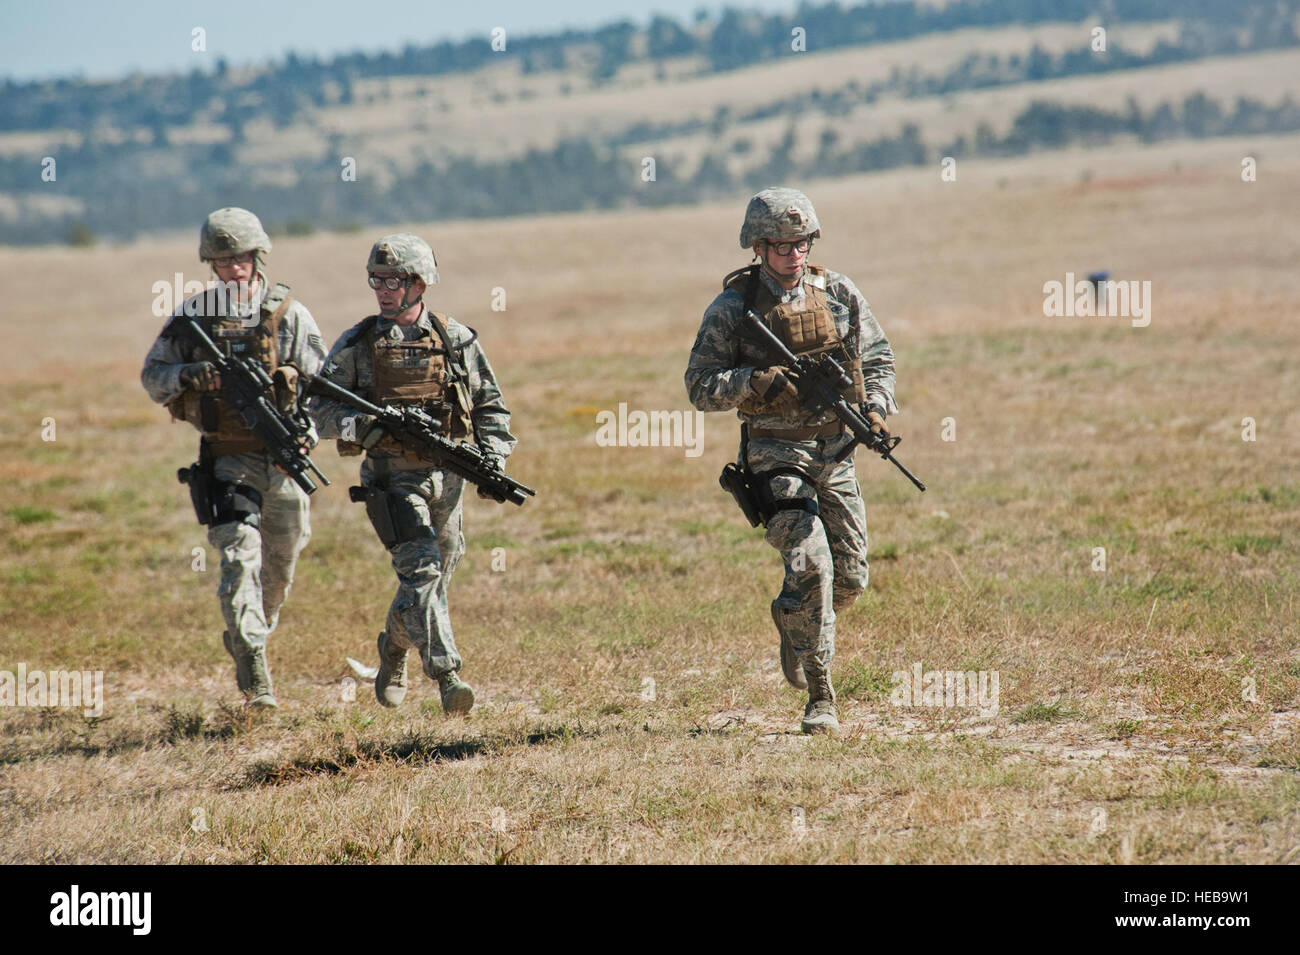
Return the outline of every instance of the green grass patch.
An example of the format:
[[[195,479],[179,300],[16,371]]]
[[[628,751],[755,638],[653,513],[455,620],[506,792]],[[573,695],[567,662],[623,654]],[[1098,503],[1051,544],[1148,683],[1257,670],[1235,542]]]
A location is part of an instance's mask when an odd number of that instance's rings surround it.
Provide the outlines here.
[[[1300,505],[1300,485],[1284,485],[1276,487],[1267,487],[1262,485],[1257,489],[1258,496],[1261,501],[1281,507],[1287,507]]]
[[[22,505],[5,510],[6,515],[12,519],[22,524],[27,525],[54,521],[58,515],[53,511],[43,508]]]
[[[1132,738],[1138,733],[1142,724],[1136,720],[1126,718],[1107,724],[1105,728],[1106,738],[1113,740],[1123,740]]]
[[[893,685],[891,672],[882,666],[868,666],[858,659],[849,662],[845,672],[841,673],[836,683],[836,691],[839,697],[847,699],[852,698],[864,700],[885,699],[889,696]]]
[[[1243,555],[1249,552],[1262,553],[1268,553],[1282,546],[1282,535],[1233,535],[1224,539],[1224,544],[1226,548]]]

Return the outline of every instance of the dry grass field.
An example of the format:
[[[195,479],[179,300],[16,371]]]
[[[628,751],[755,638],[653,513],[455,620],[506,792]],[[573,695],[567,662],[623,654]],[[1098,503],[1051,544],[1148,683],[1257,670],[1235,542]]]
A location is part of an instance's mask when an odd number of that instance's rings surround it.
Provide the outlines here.
[[[594,439],[597,409],[686,409],[681,373],[701,314],[724,273],[746,261],[734,243],[745,198],[695,209],[410,225],[433,240],[445,276],[431,300],[479,330],[514,414],[520,445],[509,469],[540,492],[521,510],[466,498],[468,551],[451,588],[453,621],[480,704],[467,719],[446,720],[418,675],[404,709],[383,711],[364,682],[351,704],[339,696],[347,655],[369,661],[394,585],[385,555],[347,489],[357,465],[323,446],[316,457],[334,483],[313,497],[313,534],[270,651],[282,709],[254,719],[240,709],[220,635],[215,554],[196,572],[191,549],[207,546],[173,470],[193,459],[194,435],[148,401],[137,381],[142,356],[163,321],[150,314],[153,282],[203,277],[192,234],[117,248],[0,250],[5,344],[0,360],[0,668],[105,670],[104,716],[67,709],[0,707],[0,862],[898,862],[1271,863],[1300,861],[1300,663],[1296,600],[1300,545],[1300,330],[1298,137],[963,162],[953,183],[931,169],[807,185],[826,232],[813,258],[854,277],[872,303],[898,354],[900,456],[931,488],[922,496],[882,461],[858,455],[871,535],[871,589],[840,621],[835,669],[844,732],[832,739],[798,734],[802,697],[782,683],[767,603],[779,586],[779,561],[715,483],[737,440],[730,415],[707,415],[701,458],[674,448],[600,448]],[[292,284],[331,341],[373,306],[362,269],[370,235],[277,239],[271,276]],[[1043,283],[1100,268],[1152,285],[1152,319],[1043,317]],[[997,671],[999,711],[891,705],[891,673],[923,668]],[[1240,180],[1243,155],[1259,159],[1258,182]],[[495,287],[508,293],[505,313],[488,308]]]

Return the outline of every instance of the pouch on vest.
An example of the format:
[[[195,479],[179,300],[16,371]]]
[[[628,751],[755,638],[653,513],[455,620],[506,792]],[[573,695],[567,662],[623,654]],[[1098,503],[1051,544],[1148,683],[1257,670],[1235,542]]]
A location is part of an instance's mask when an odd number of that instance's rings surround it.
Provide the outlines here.
[[[804,282],[805,296],[800,300],[782,303],[759,279],[759,266],[753,266],[730,273],[724,280],[724,289],[733,289],[743,296],[746,309],[753,308],[763,321],[796,356],[815,356],[830,351],[845,369],[853,383],[840,394],[852,403],[861,404],[866,398],[860,355],[851,354],[846,342],[840,337],[825,289],[825,268],[813,265],[808,267]],[[739,410],[746,414],[760,413],[765,409],[762,404],[751,399],[741,404]]]
[[[273,388],[276,404],[281,411],[287,414],[296,413],[297,407],[299,372],[293,365],[284,364],[277,367],[272,377]]]
[[[225,314],[213,296],[205,297],[202,315],[196,316],[211,338],[234,359],[255,358],[273,377],[279,368],[278,333],[292,301],[288,286],[276,284],[269,291],[259,308],[259,324],[249,327],[239,318]],[[212,453],[217,456],[265,450],[264,444],[244,423],[241,416],[215,393],[187,389],[166,405],[172,416],[189,422],[212,443]],[[281,388],[276,388],[275,399],[280,402]],[[284,379],[290,385],[296,382]]]
[[[428,310],[433,334],[410,340],[395,340],[379,333],[377,317],[370,318],[358,338],[370,352],[374,381],[367,398],[376,404],[419,408],[442,423],[441,434],[454,440],[472,437],[471,413],[473,405],[468,385],[468,374],[460,357],[461,353],[478,335],[471,329],[470,340],[458,346],[453,345],[445,326],[445,317]],[[405,456],[408,452],[400,442],[386,435],[372,450],[380,456]],[[347,456],[360,454],[363,449],[356,442],[339,440],[339,455]]]

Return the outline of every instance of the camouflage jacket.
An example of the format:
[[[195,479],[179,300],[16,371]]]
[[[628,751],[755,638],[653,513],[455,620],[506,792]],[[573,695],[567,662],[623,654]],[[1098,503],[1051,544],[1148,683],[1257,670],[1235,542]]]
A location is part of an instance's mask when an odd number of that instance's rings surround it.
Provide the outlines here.
[[[754,370],[778,363],[763,346],[742,335],[738,327],[744,316],[744,301],[741,293],[731,288],[719,294],[707,308],[691,352],[685,376],[686,389],[693,406],[703,411],[723,411],[737,408],[742,401],[757,397],[749,381]],[[847,277],[832,271],[826,271],[826,290],[838,333],[850,348],[856,343],[861,359],[867,402],[883,406],[888,414],[898,410],[894,400],[895,373],[893,351],[865,298]],[[831,410],[810,413],[797,409],[789,414],[748,414],[737,410],[737,416],[746,423],[767,428],[798,428],[828,424],[836,419]],[[765,271],[760,270],[761,279],[780,302],[801,300],[806,294],[803,284],[787,292]]]
[[[479,343],[470,330],[452,318],[447,317],[446,328],[451,341],[460,348],[461,358],[469,377],[469,390],[473,406],[470,413],[476,442],[484,452],[509,457],[517,441],[509,431],[510,413],[505,405],[494,373]],[[374,377],[370,352],[361,335],[364,321],[355,325],[342,335],[332,348],[326,361],[324,377],[368,400],[373,399]],[[330,399],[314,397],[309,410],[319,427],[322,438],[338,438],[342,436],[345,420],[356,416],[356,410]],[[413,325],[403,329],[390,318],[378,317],[376,329],[379,334],[411,340],[434,331],[426,308]]]
[[[181,394],[180,374],[185,365],[206,359],[189,336],[169,334],[170,319],[149,350],[141,374],[141,383],[153,401],[164,404]],[[277,339],[278,362],[294,366],[302,375],[311,376],[317,374],[325,363],[324,341],[313,317],[304,304],[294,298],[284,315]],[[202,307],[198,300],[211,293],[206,291],[192,296],[174,312],[172,317],[182,314],[187,307],[201,313]],[[262,276],[253,304],[259,308],[272,286]]]

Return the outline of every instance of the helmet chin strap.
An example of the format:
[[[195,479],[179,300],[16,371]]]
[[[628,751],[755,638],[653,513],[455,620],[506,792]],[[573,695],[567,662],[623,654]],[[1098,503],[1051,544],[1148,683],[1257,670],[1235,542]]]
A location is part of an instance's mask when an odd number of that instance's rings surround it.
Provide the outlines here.
[[[385,309],[380,305],[380,313],[382,317],[391,319],[422,302],[423,293],[417,296],[415,300],[408,302],[406,296],[411,284],[409,277],[403,292],[403,297],[400,303],[392,309]]]

